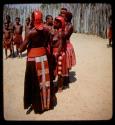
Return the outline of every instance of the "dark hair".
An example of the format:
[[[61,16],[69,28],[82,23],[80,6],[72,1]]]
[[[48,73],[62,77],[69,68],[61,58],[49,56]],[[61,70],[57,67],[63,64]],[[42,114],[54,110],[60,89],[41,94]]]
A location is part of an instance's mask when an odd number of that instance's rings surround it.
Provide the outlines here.
[[[49,17],[53,18],[52,15],[47,15],[46,18],[46,22],[47,20],[48,18],[49,20]]]
[[[25,19],[30,21],[30,17],[28,17]]]
[[[4,24],[10,24],[8,22],[4,22]]]
[[[72,17],[73,17],[71,12],[66,12],[66,17],[68,22],[71,22]]]
[[[62,27],[62,23],[59,19],[55,18],[55,22],[56,21],[60,23],[60,27]]]
[[[34,18],[35,20],[34,10],[31,14],[32,21]]]
[[[7,17],[5,18],[10,19],[10,16],[8,15],[5,16]]]
[[[19,19],[21,18],[17,17],[14,19],[18,19],[21,20]]]
[[[61,8],[61,10],[66,10],[67,12],[67,8]]]

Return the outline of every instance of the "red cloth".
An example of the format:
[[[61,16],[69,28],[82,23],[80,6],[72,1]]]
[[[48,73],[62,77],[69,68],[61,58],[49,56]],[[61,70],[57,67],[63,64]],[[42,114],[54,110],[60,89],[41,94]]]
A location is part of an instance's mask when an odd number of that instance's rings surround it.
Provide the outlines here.
[[[108,38],[111,39],[112,37],[112,28],[110,28],[108,34]]]
[[[28,50],[28,55],[27,53],[28,57],[30,57],[43,56],[45,53],[46,55],[46,49],[43,47],[39,48],[30,48],[30,50]]]
[[[62,59],[61,61],[59,58],[58,56],[57,58],[58,48],[53,48],[53,54],[55,57],[57,63],[56,68],[54,72],[55,76],[60,75],[58,74],[60,70],[59,66],[60,67],[61,67],[62,71],[61,69],[61,76],[68,76],[68,71],[66,63],[66,56],[65,52],[61,52],[61,55],[59,55],[63,58]],[[59,62],[61,62],[61,66],[60,64]]]
[[[73,65],[74,67],[76,64],[76,57],[74,49],[72,44],[70,43],[72,42],[68,42],[67,45],[66,54],[66,58],[67,68],[71,69]]]
[[[44,73],[45,74],[42,74],[43,68],[41,62],[36,62],[36,69],[38,77],[38,79],[40,83],[40,87],[41,91],[40,92],[41,98],[42,110],[49,109],[50,107],[50,79],[49,72],[48,61],[46,60],[47,61],[43,61],[44,69],[45,70]],[[43,75],[45,76],[44,81],[43,79]]]
[[[11,47],[11,43],[10,39],[4,39],[4,42],[3,47],[7,49],[10,49]]]
[[[65,21],[63,17],[61,16],[57,16],[56,19],[61,21],[62,25],[62,27],[60,28],[64,29],[65,27]]]
[[[13,41],[14,41],[14,46],[15,44],[17,48],[19,48],[23,41],[22,37],[23,36],[19,34],[15,34]]]
[[[41,22],[42,20],[42,16],[43,16],[41,11],[37,11],[39,10],[35,11],[34,12],[34,21],[35,19],[34,24],[36,29],[41,30],[43,29],[43,23]]]

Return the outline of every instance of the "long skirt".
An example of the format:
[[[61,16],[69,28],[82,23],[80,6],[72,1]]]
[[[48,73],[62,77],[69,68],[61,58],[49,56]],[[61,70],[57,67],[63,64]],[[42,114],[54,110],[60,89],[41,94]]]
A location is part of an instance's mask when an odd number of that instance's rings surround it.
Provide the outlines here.
[[[46,55],[44,56],[32,58],[27,58],[27,63],[25,75],[24,90],[24,109],[26,109],[30,106],[32,105],[33,108],[35,113],[37,113],[50,109],[50,97],[51,99],[50,94],[50,81],[49,72],[48,63],[46,57],[47,59]]]

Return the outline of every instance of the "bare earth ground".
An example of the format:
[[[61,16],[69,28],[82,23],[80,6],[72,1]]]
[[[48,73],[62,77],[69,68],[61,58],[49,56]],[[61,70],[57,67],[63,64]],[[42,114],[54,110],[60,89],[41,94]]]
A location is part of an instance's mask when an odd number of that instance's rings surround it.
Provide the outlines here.
[[[112,48],[107,48],[108,40],[93,35],[77,34],[73,33],[71,40],[75,50],[77,60],[77,64],[76,66],[72,68],[70,75],[71,75],[71,79],[70,88],[65,90],[61,93],[57,93],[56,95],[57,99],[57,104],[54,110],[47,111],[40,115],[36,113],[35,115],[33,111],[28,115],[26,115],[26,111],[23,107],[24,81],[26,62],[25,55],[21,60],[17,57],[13,59],[10,58],[6,60],[4,55],[3,64],[3,74],[4,78],[3,82],[4,106],[4,116],[5,120],[53,120],[104,120],[108,120],[112,118]],[[22,53],[25,54],[26,52]]]

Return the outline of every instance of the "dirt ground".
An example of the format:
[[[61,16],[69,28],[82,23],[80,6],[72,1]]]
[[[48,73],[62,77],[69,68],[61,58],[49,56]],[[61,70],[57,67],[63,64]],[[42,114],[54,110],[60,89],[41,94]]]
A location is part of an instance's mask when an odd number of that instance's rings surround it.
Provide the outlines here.
[[[13,58],[9,58],[6,60],[4,55],[3,56],[3,91],[4,101],[3,99],[4,105],[4,116],[5,120],[36,120],[40,121],[49,120],[57,120],[55,121],[62,120],[108,120],[112,118],[112,112],[113,114],[112,105],[112,47],[107,48],[108,41],[107,39],[103,39],[94,35],[78,34],[73,33],[71,39],[76,55],[77,62],[76,66],[71,69],[70,74],[70,88],[65,90],[64,89],[62,93],[57,93],[56,95],[57,99],[57,103],[56,107],[52,110],[47,111],[40,115],[41,114],[34,114],[33,110],[29,115],[26,115],[26,110],[24,110],[23,105],[24,84],[24,80],[26,63],[26,55],[25,57],[26,52],[23,53],[23,57],[21,59],[17,57],[12,59]]]

